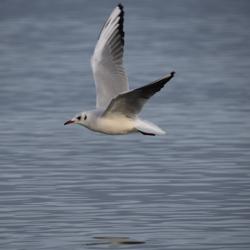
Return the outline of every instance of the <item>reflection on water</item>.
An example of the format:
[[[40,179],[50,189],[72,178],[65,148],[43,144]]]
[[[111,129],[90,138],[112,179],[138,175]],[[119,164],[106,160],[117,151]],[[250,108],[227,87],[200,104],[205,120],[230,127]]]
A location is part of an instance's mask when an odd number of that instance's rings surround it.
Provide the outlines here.
[[[125,22],[126,42],[125,63],[128,73],[131,87],[141,86],[172,70],[178,73],[169,85],[153,98],[142,115],[168,131],[166,136],[154,138],[140,135],[110,136],[95,134],[77,126],[64,127],[63,122],[77,112],[93,108],[95,104],[95,93],[89,61],[100,27],[117,2],[111,1],[104,4],[98,1],[50,1],[13,0],[0,2],[0,29],[1,33],[0,50],[1,75],[0,94],[0,249],[26,249],[87,249],[86,245],[97,235],[125,236],[132,240],[146,243],[141,245],[130,245],[129,249],[248,249],[250,244],[249,232],[250,182],[250,132],[249,38],[249,1],[162,1],[137,3],[129,0],[124,3],[126,14]],[[114,247],[106,244],[89,246],[93,249]],[[95,243],[103,241],[94,239]]]
[[[90,243],[85,244],[88,246],[101,245],[117,245],[115,246],[124,245],[135,245],[142,244],[146,243],[144,241],[140,241],[131,239],[128,237],[122,237],[104,236],[97,236],[93,238],[97,240],[97,241]]]

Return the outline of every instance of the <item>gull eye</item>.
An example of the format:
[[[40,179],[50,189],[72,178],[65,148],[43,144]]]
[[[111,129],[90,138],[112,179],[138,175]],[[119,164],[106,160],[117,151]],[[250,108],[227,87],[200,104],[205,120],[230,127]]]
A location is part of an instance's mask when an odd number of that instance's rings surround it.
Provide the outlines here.
[[[84,120],[88,119],[87,118],[87,115],[84,115]]]
[[[80,120],[81,120],[81,116],[78,116],[77,119]]]

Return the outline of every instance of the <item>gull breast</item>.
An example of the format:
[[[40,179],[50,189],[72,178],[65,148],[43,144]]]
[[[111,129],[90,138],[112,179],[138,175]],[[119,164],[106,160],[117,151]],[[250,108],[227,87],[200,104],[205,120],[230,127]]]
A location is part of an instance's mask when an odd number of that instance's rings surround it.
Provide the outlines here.
[[[97,131],[100,132],[108,134],[114,134],[112,135],[119,134],[125,134],[135,132],[136,130],[134,124],[135,126],[134,120],[131,119],[124,116],[117,116],[113,117],[101,117],[98,119],[97,120]]]

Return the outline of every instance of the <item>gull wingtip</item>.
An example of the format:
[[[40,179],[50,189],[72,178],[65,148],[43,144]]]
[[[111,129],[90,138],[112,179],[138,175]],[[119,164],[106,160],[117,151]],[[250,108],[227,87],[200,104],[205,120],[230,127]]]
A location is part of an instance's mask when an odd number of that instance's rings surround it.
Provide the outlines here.
[[[117,5],[119,9],[123,10],[124,8],[123,4],[122,3],[118,3],[118,5]]]

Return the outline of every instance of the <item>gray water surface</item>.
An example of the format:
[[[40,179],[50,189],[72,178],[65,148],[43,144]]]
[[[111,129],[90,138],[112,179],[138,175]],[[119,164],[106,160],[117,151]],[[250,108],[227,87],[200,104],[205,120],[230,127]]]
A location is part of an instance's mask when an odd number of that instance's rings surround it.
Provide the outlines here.
[[[140,135],[112,136],[96,134],[78,126],[64,127],[63,123],[80,111],[92,109],[95,105],[95,92],[89,60],[102,24],[117,2],[113,1],[56,0],[52,1],[4,0],[0,3],[0,195],[0,249],[21,250],[51,249],[56,250],[77,249],[172,249],[189,250],[222,249],[230,250],[249,249],[250,245],[250,86],[249,82],[250,54],[249,40],[250,6],[249,1],[192,1],[123,1],[126,13],[125,20],[126,44],[124,61],[132,88],[148,83],[173,70],[177,72],[175,78],[145,106],[142,116],[154,122],[167,131],[167,136],[149,137]],[[95,237],[128,237],[146,244],[125,246],[95,244]]]

